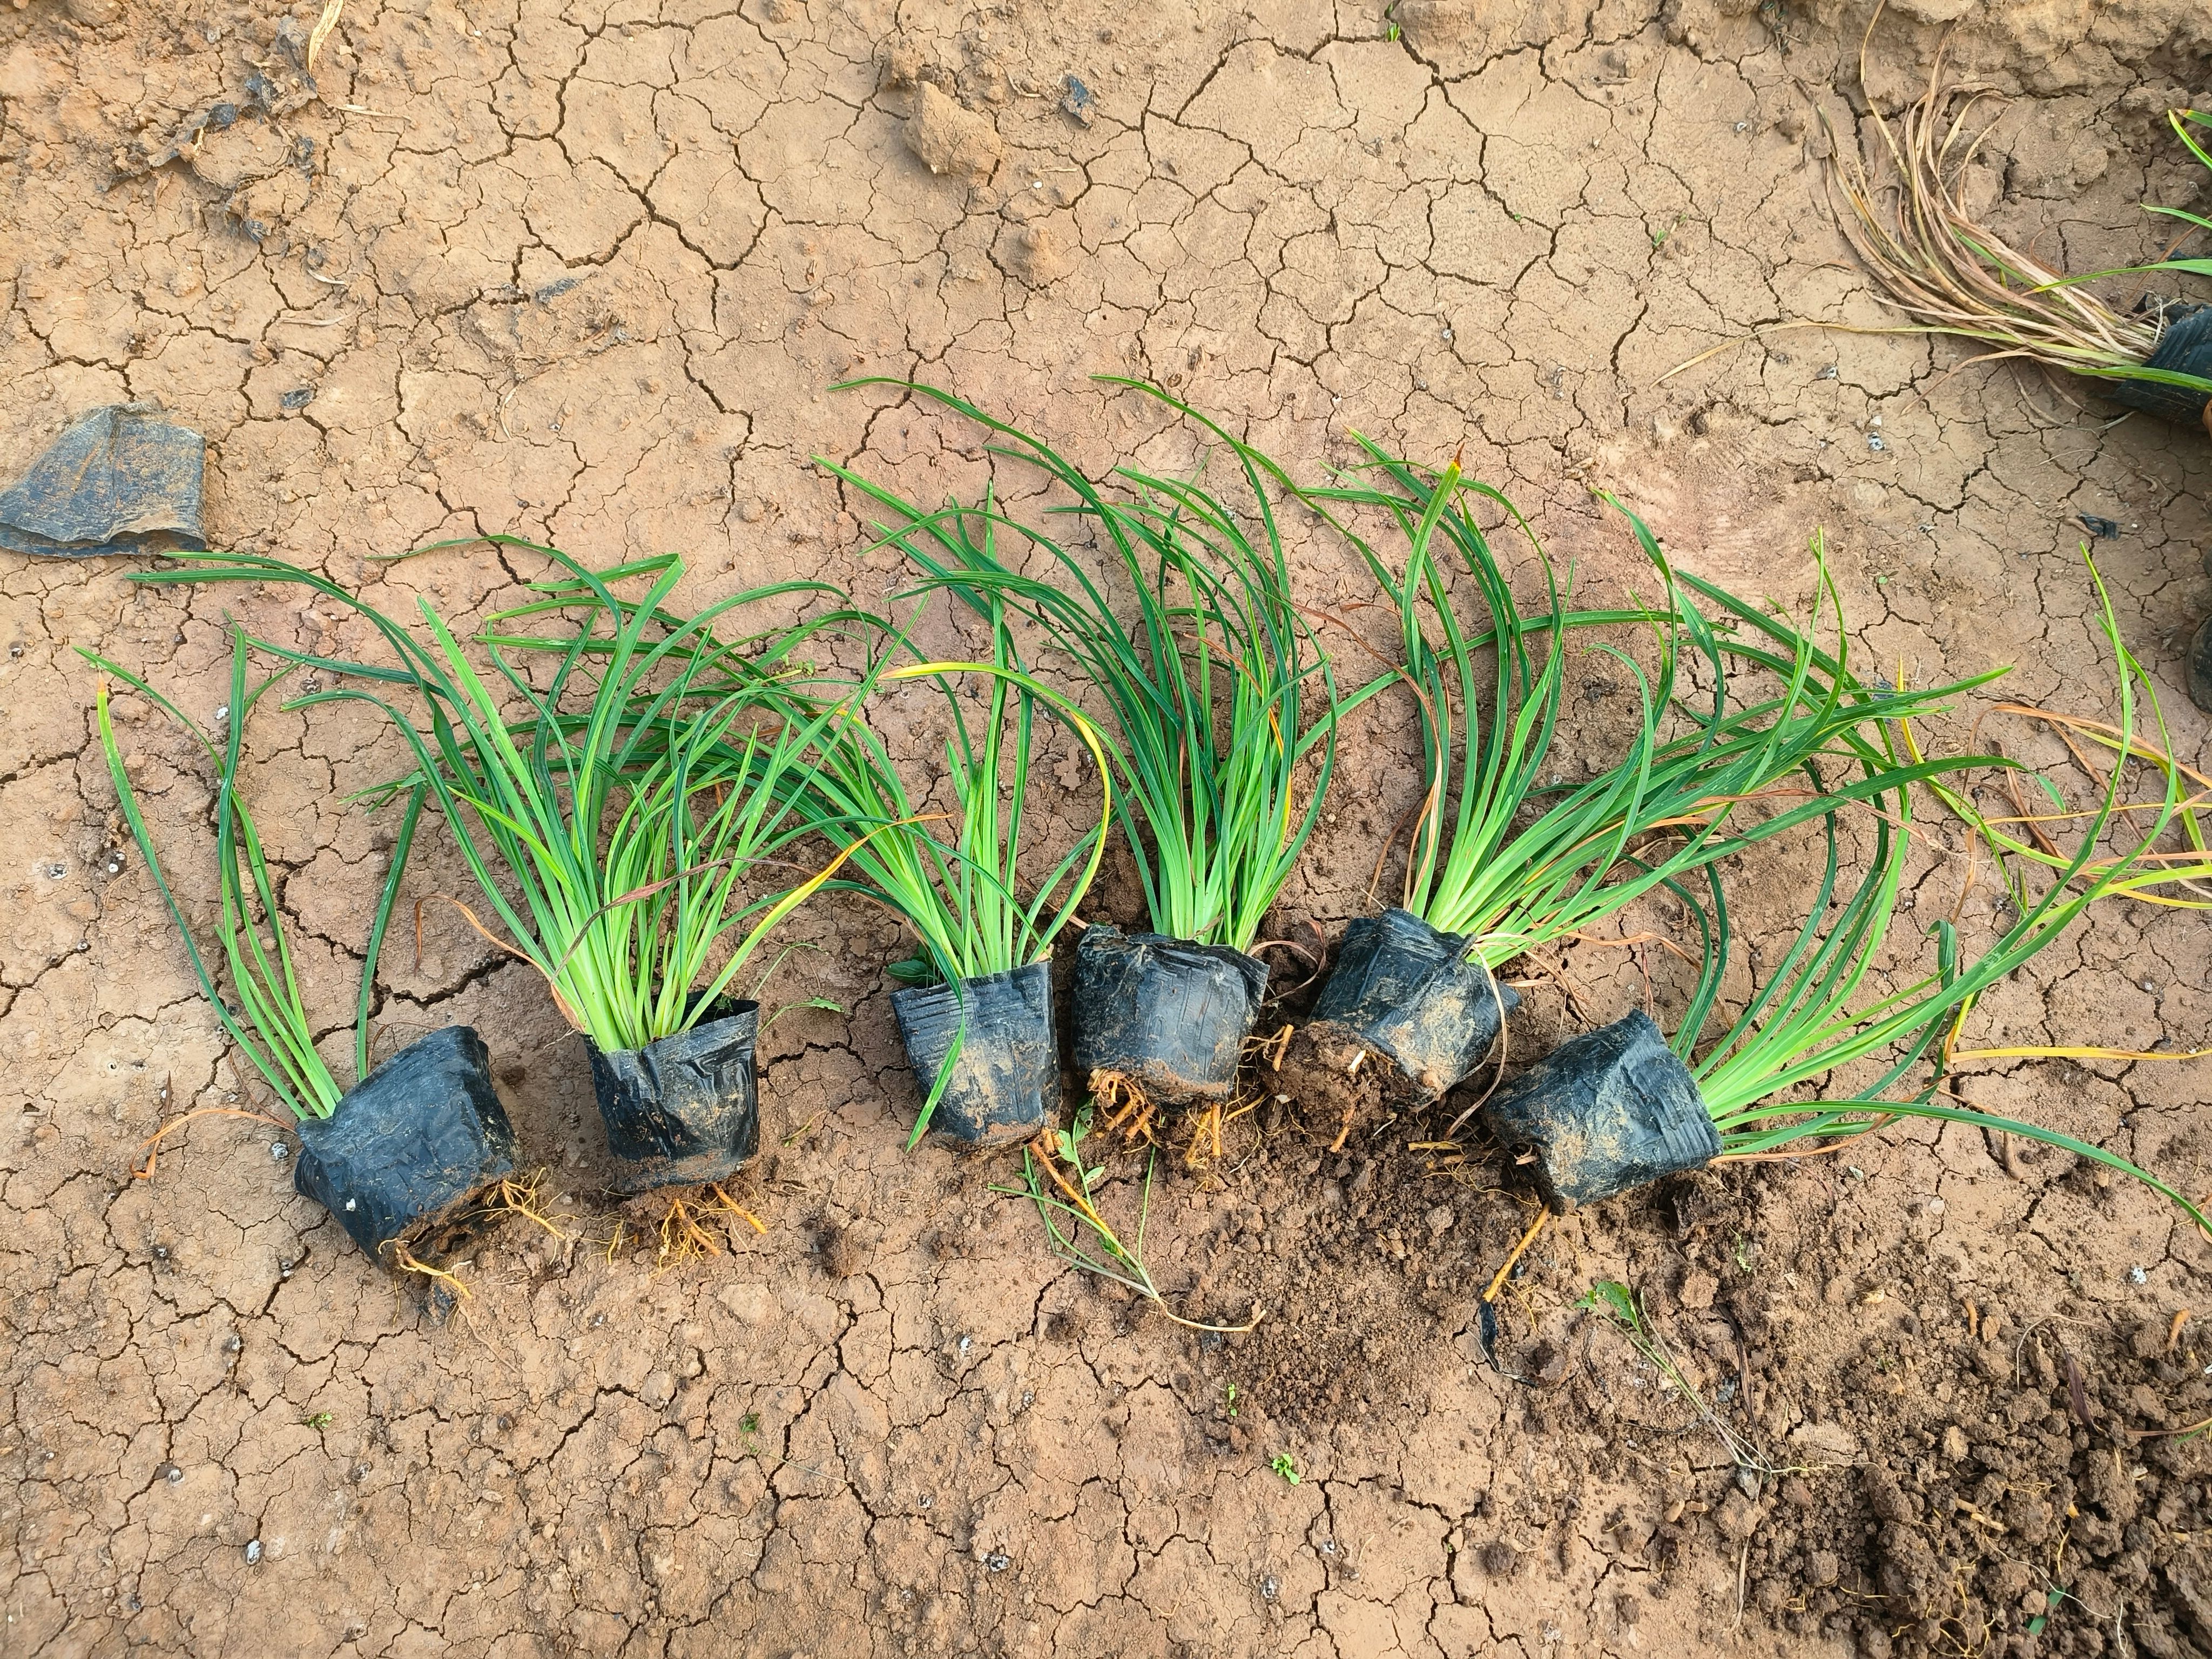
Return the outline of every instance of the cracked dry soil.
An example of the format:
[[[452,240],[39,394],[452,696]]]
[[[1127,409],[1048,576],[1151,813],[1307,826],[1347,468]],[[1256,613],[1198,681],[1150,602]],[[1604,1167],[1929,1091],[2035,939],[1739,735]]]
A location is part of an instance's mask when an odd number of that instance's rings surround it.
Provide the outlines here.
[[[1210,1172],[1164,1164],[1150,1243],[1170,1290],[1200,1310],[1267,1310],[1250,1336],[1202,1339],[1053,1263],[997,1162],[899,1149],[913,1102],[883,988],[893,930],[860,910],[818,906],[783,988],[851,1008],[788,1013],[764,1041],[765,1152],[722,1255],[655,1273],[648,1212],[608,1205],[582,1054],[531,979],[445,916],[386,958],[380,1048],[455,1019],[478,1024],[557,1215],[623,1249],[564,1243],[512,1218],[472,1253],[465,1311],[441,1323],[293,1193],[269,1127],[204,1118],[135,1181],[143,1139],[187,1106],[251,1103],[115,819],[73,645],[99,644],[210,710],[221,698],[218,597],[131,590],[120,565],[9,561],[0,573],[0,819],[9,826],[0,1030],[13,1126],[5,1139],[4,1652],[11,1654],[1098,1654],[2212,1653],[2212,1515],[2201,1442],[2136,1436],[2207,1416],[2209,1250],[2145,1193],[1957,1129],[1900,1131],[1839,1157],[1684,1180],[1549,1229],[1505,1301],[1495,1371],[1471,1310],[1525,1214],[1494,1158],[1431,1170],[1421,1122],[1368,1113],[1335,1153],[1336,1114],[1276,1099],[1232,1123]],[[1157,376],[1310,473],[1362,430],[1506,488],[1595,603],[1635,583],[1633,550],[1586,486],[1619,489],[1692,569],[1804,606],[1821,526],[1859,652],[1924,678],[2016,663],[2003,696],[2105,712],[2077,514],[2122,526],[2098,551],[2130,644],[2157,676],[2182,757],[2207,765],[2206,721],[2180,694],[2178,650],[2208,602],[2205,446],[1911,337],[1792,330],[1656,382],[1693,352],[1789,319],[1884,320],[1820,203],[1822,145],[1916,92],[1953,13],[1954,61],[2014,94],[1975,178],[2002,228],[2080,270],[2148,252],[2142,200],[2191,203],[2161,112],[2205,88],[2212,33],[2199,0],[1899,1],[1857,71],[1863,0],[1496,0],[1149,7],[750,0],[351,0],[307,78],[310,7],[26,0],[0,15],[0,448],[13,471],[88,406],[156,399],[210,439],[210,533],[466,619],[536,573],[483,546],[378,564],[431,539],[508,530],[599,559],[681,549],[697,602],[750,582],[825,573],[875,598],[898,579],[810,456],[833,455],[927,497],[984,475],[975,434],[848,376],[917,374],[1032,426],[1088,464],[1189,465],[1189,440],[1088,374]],[[374,724],[266,711],[251,784],[318,1005],[338,1010],[389,826],[341,804],[395,759]],[[2100,915],[1977,1011],[1985,1043],[2200,1044],[2212,1030],[2212,958],[2199,918],[2136,908]],[[1971,1067],[1961,1090],[2212,1186],[2201,1067],[2021,1061]],[[1411,718],[1379,702],[1353,722],[1339,792],[1270,932],[1304,939],[1363,910],[1377,846],[1417,792]],[[1678,988],[1667,963],[1589,943],[1530,965],[1529,1048]],[[1790,1474],[1750,1481],[1577,1297],[1602,1275],[1631,1279],[1705,1396]],[[197,823],[207,784],[170,732],[124,727],[161,834]],[[1617,664],[1591,659],[1561,766],[1602,764],[1626,711]],[[1803,870],[1781,848],[1735,877],[1749,935],[1784,926]],[[292,593],[228,594],[257,628],[343,643],[349,623]],[[1947,915],[1966,883],[1957,836],[1929,823],[1913,902]],[[2064,750],[2025,723],[1991,715],[1980,738],[2068,779]],[[1310,542],[1298,578],[1319,606],[1360,592],[1352,562]],[[464,884],[441,831],[426,837],[409,897]],[[1088,913],[1133,920],[1126,867]],[[1986,876],[1962,902],[1969,936],[1991,915]]]

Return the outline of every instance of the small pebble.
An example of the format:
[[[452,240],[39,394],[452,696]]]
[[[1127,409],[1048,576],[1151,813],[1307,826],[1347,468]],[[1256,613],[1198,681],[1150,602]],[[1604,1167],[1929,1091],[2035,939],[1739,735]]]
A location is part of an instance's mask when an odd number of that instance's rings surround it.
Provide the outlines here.
[[[2130,1284],[2138,1286],[2145,1285],[2148,1281],[2147,1269],[2140,1266],[2135,1266],[2129,1270],[2128,1278]]]
[[[249,1565],[258,1564],[262,1558],[263,1547],[260,1540],[257,1540],[249,1542],[245,1550],[246,1560]]]

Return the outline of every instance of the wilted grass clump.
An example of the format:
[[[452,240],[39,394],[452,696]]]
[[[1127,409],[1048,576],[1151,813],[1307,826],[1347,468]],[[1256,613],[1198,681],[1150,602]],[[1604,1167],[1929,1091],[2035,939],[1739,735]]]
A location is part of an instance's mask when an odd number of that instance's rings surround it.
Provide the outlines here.
[[[2151,299],[2122,310],[2086,285],[2108,276],[2146,280],[2163,275],[2212,276],[2212,258],[2166,258],[2144,264],[2069,276],[1984,224],[1967,205],[1966,176],[1994,123],[1981,118],[1997,92],[1985,84],[1944,82],[1939,56],[1925,94],[1893,125],[1877,112],[1871,117],[1888,163],[1887,177],[1876,179],[1850,143],[1836,142],[1830,181],[1849,210],[1838,215],[1843,230],[1892,303],[1913,320],[1905,331],[1943,334],[1989,346],[1988,360],[2020,359],[2098,381],[2116,399],[2176,418],[2195,418],[2212,396],[2212,379],[2154,362],[2162,352],[2200,368],[2212,362],[2212,327],[2197,319],[2201,306],[2185,300]],[[2212,167],[2212,159],[2193,129],[2212,129],[2212,115],[2179,110],[2168,117],[2176,134],[2197,158]],[[2150,210],[2205,229],[2209,222],[2181,210],[2153,206]]]

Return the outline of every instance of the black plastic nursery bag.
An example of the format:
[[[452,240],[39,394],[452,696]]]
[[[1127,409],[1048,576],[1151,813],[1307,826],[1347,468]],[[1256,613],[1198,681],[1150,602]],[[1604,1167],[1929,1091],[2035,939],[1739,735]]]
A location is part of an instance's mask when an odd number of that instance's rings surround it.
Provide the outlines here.
[[[450,1220],[482,1189],[514,1170],[514,1138],[493,1085],[487,1048],[473,1028],[456,1025],[430,1034],[392,1056],[341,1099],[331,1118],[304,1121],[298,1129],[301,1149],[294,1170],[295,1190],[323,1204],[365,1250],[380,1257],[387,1245]]]
[[[1466,936],[1442,933],[1404,908],[1392,908],[1377,917],[1357,919],[1347,924],[1337,963],[1312,1012],[1313,1024],[1333,1025],[1390,1059],[1425,1099],[1439,1096],[1480,1065],[1521,998],[1479,963],[1463,959]]]
[[[1226,1097],[1231,1091],[1244,1043],[1256,1018],[1269,977],[1267,965],[1228,947],[1197,945],[1155,933],[1125,934],[1109,924],[1089,926],[1078,942],[1075,969],[1077,1071],[1086,1080],[1103,1072],[1133,1082],[1155,1101],[1170,1103]]]
[[[1547,1206],[1560,1213],[1680,1171],[1702,1167],[1721,1153],[1720,1141],[1693,1076],[1668,1048],[1658,1027],[1640,1011],[1559,1045],[1549,1056],[1498,1091],[1482,1109],[1486,1127],[1506,1148],[1533,1150],[1538,1185]]]
[[[1060,1105],[1060,1062],[1054,1024],[1050,963],[1042,961],[1012,971],[961,981],[958,985],[904,988],[891,995],[895,1018],[919,1086],[926,1099],[957,1038],[960,1051],[929,1120],[928,1129],[969,1146],[990,1147],[1027,1139],[1054,1120]]]
[[[758,1134],[757,1053],[758,1003],[726,998],[714,1004],[713,1020],[635,1049],[606,1052],[587,1042],[593,1081],[611,1149],[623,1165],[617,1182],[618,1191],[632,1194],[662,1187],[718,1182],[737,1172],[757,1152]]]
[[[2155,349],[2145,362],[2147,367],[2212,380],[2212,305],[2169,304],[2164,311],[2165,325]],[[2209,394],[2179,386],[2133,380],[2101,380],[2098,388],[2114,401],[2179,424],[2195,424],[2202,422]]]

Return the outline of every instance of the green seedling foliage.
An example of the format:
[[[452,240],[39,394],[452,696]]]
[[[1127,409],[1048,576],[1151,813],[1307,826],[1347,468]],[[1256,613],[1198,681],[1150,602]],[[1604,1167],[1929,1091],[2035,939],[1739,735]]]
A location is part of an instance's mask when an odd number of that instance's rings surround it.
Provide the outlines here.
[[[1583,932],[1656,888],[1674,891],[1744,848],[1831,811],[1838,801],[1871,802],[1908,783],[1978,762],[1899,760],[1881,736],[1884,723],[1934,712],[1993,675],[1912,693],[1864,685],[1850,672],[1840,614],[1832,653],[1789,623],[1698,578],[1676,572],[1643,521],[1616,501],[1662,586],[1662,601],[1641,610],[1573,613],[1535,536],[1502,493],[1462,477],[1456,463],[1432,474],[1366,442],[1364,477],[1304,494],[1324,510],[1378,509],[1395,521],[1407,550],[1395,567],[1352,528],[1344,527],[1400,616],[1402,680],[1420,703],[1426,784],[1409,843],[1401,903],[1442,932],[1471,935],[1468,956],[1493,969],[1530,948]],[[1590,647],[1623,668],[1637,687],[1640,719],[1624,759],[1589,781],[1565,787],[1542,783],[1565,695],[1569,641],[1587,627],[1625,621],[1649,628],[1658,648],[1655,674],[1613,645]],[[1547,596],[1542,610],[1522,613],[1507,571],[1472,511],[1479,501],[1500,507],[1525,538]],[[1476,590],[1480,606],[1471,625],[1459,617],[1439,543]],[[1819,538],[1811,550],[1819,583],[1814,622],[1836,597]],[[1685,654],[1702,665],[1711,697],[1692,702]]]
[[[2201,1227],[2207,1224],[2197,1206],[2171,1186],[2116,1154],[2045,1127],[1936,1102],[1951,1042],[1978,996],[2053,942],[2100,899],[2127,890],[2138,860],[2150,854],[2181,806],[2179,776],[2170,764],[2160,769],[2166,793],[2139,836],[2118,814],[2126,768],[2115,764],[2081,844],[2049,885],[1974,960],[1964,960],[1954,923],[1941,920],[1931,927],[1933,970],[1862,1002],[1858,994],[1890,932],[1911,826],[1911,792],[1900,782],[1891,789],[1873,817],[1874,854],[1856,889],[1839,899],[1840,854],[1834,813],[1826,816],[1825,862],[1802,927],[1726,1033],[1694,1059],[1704,1010],[1679,1027],[1672,1044],[1694,1073],[1727,1155],[1759,1154],[1868,1133],[1894,1116],[1957,1122],[2024,1136],[2129,1174],[2174,1202]],[[2160,752],[2172,752],[2150,680],[2124,645],[2100,573],[2085,556],[2118,676],[2122,753],[2134,744],[2139,699],[2147,703]],[[1829,1075],[1866,1061],[1881,1066],[1877,1075],[1846,1093]],[[1713,887],[1715,951],[1724,957],[1729,937],[1722,892]],[[2107,830],[2118,831],[2130,843],[2117,857],[2100,852]],[[1929,1073],[1918,1088],[1902,1086],[1925,1061]],[[1825,1085],[1816,1102],[1795,1097],[1798,1089]]]
[[[1289,484],[1273,460],[1154,386],[1100,376],[1155,398],[1197,426],[1234,461],[1253,503],[1245,514],[1198,481],[1118,469],[1122,490],[1110,494],[1047,445],[948,392],[907,382],[873,380],[933,401],[986,428],[990,453],[1036,467],[1074,498],[1054,510],[1108,550],[1107,575],[1097,578],[1066,540],[1004,517],[988,492],[981,505],[928,512],[834,462],[820,461],[883,514],[878,531],[937,585],[987,618],[1010,610],[1036,629],[1106,706],[1100,737],[1111,760],[1121,826],[1135,857],[1153,929],[1175,937],[1249,950],[1316,823],[1334,765],[1336,720],[1342,712],[1330,663],[1291,595],[1287,557],[1270,493]],[[1042,553],[1050,576],[1030,575],[1000,556],[994,535],[1001,528]],[[1317,744],[1321,753],[1303,809],[1297,805],[1301,769]]]
[[[216,925],[227,997],[171,884],[114,733],[108,684],[103,678],[97,693],[96,721],[101,748],[126,825],[183,940],[197,981],[235,1045],[284,1106],[301,1120],[330,1117],[344,1093],[317,1048],[315,1026],[307,1012],[279,904],[257,828],[237,786],[247,724],[263,696],[285,678],[290,667],[250,683],[250,637],[234,623],[231,627],[230,678],[220,739],[137,675],[103,655],[79,647],[87,662],[127,685],[185,729],[216,767],[215,848],[220,907]],[[354,1051],[356,1082],[368,1074],[369,1018],[376,965],[422,811],[422,791],[410,790],[367,941],[356,1009]]]
[[[1132,1234],[1115,1228],[1093,1200],[1092,1193],[1107,1174],[1106,1166],[1085,1164],[1082,1144],[1091,1133],[1092,1109],[1087,1104],[1079,1108],[1068,1127],[1049,1129],[1024,1148],[1022,1185],[993,1187],[994,1192],[1030,1200],[1047,1231],[1048,1251],[1069,1264],[1144,1296],[1175,1322],[1201,1332],[1249,1331],[1260,1316],[1237,1327],[1203,1324],[1183,1318],[1167,1309],[1164,1295],[1146,1263],[1144,1243],[1157,1148],[1148,1148],[1135,1228]]]
[[[797,794],[802,814],[839,843],[842,872],[824,881],[826,890],[856,892],[888,908],[914,931],[918,953],[890,967],[892,976],[911,986],[946,985],[1010,971],[1044,959],[1089,888],[1101,863],[1113,794],[1105,755],[1091,725],[1075,707],[1030,676],[1018,657],[1003,606],[988,607],[993,655],[986,661],[920,660],[889,666],[894,654],[914,654],[903,630],[884,625],[882,659],[871,670],[869,683],[927,682],[941,693],[949,720],[944,767],[955,808],[948,814],[922,811],[878,736],[860,719],[848,720],[823,742]],[[1022,877],[1021,846],[1039,704],[1053,709],[1084,742],[1100,773],[1100,819],[1031,889]],[[918,1142],[952,1075],[964,1042],[963,1025],[930,1085],[912,1134]],[[987,692],[980,719],[960,695],[960,684],[981,678]],[[949,842],[931,827],[949,818],[955,827]]]
[[[419,601],[420,628],[409,629],[319,574],[262,555],[185,555],[183,568],[139,575],[151,584],[276,580],[301,584],[349,605],[392,648],[393,664],[339,659],[259,642],[289,660],[337,675],[341,683],[287,706],[363,701],[387,714],[413,753],[416,772],[395,787],[423,787],[440,807],[498,928],[469,919],[501,948],[538,969],[566,1019],[605,1050],[628,1049],[689,1029],[730,986],[768,933],[827,879],[828,869],[774,893],[741,901],[738,890],[756,868],[775,866],[824,824],[807,813],[805,781],[866,687],[835,684],[822,696],[794,665],[796,653],[827,629],[881,626],[826,583],[793,581],[744,591],[682,617],[665,606],[684,571],[672,555],[592,572],[561,550],[504,536],[483,539],[543,556],[556,568],[529,603],[495,615],[477,642],[489,679],[427,599]],[[744,607],[791,596],[837,600],[827,616],[765,635],[750,657],[715,635],[715,624]],[[514,624],[557,612],[570,624],[560,634],[509,633]],[[649,578],[649,592],[635,605],[616,597],[611,582]],[[551,664],[542,689],[520,669],[516,652]],[[422,726],[392,700],[411,692]]]

